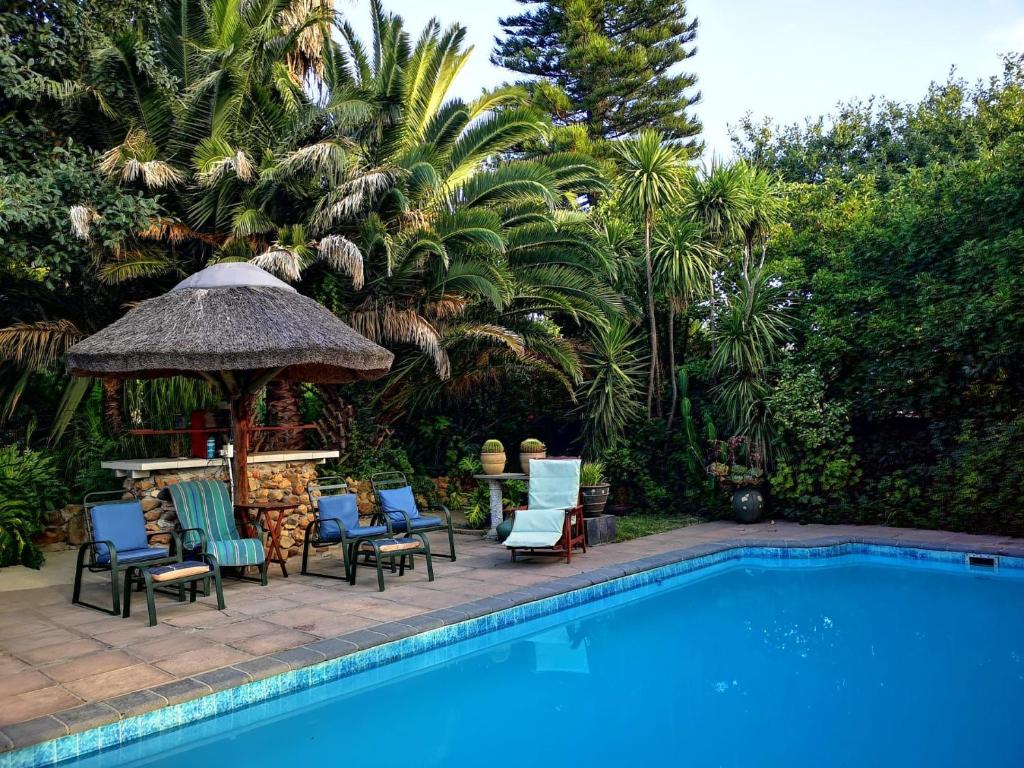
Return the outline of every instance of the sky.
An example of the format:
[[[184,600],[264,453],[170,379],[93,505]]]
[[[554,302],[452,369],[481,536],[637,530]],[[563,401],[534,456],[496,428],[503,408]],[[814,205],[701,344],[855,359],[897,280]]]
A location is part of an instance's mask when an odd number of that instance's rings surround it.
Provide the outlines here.
[[[786,124],[829,113],[838,102],[881,96],[901,101],[920,100],[931,81],[944,81],[952,67],[970,81],[1001,73],[1000,53],[1024,50],[1024,0],[689,0],[688,11],[698,19],[697,54],[684,65],[697,75],[701,99],[695,110],[703,125],[707,152],[726,158],[731,152],[727,129],[749,111],[758,119],[767,116]],[[470,99],[482,89],[516,79],[516,74],[492,65],[488,59],[500,16],[517,13],[521,6],[514,0],[450,0],[438,4],[421,0],[384,0],[385,9],[402,15],[414,38],[427,20],[435,15],[444,25],[457,22],[467,27],[475,52],[454,85],[455,95]],[[337,0],[337,8],[368,39],[370,30],[368,0]]]

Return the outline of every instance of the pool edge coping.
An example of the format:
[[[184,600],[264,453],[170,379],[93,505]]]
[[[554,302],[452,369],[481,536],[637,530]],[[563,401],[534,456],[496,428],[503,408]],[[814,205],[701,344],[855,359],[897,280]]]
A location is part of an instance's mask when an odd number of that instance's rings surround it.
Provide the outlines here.
[[[60,740],[195,701],[250,684],[301,671],[391,645],[416,636],[426,637],[443,628],[474,623],[486,616],[499,614],[533,603],[562,598],[621,579],[620,592],[637,588],[643,583],[627,584],[628,578],[677,564],[686,573],[685,563],[735,550],[764,548],[783,551],[821,549],[857,545],[939,553],[976,553],[1024,559],[1024,541],[1007,546],[959,539],[939,540],[839,534],[798,539],[755,537],[732,538],[696,544],[512,590],[492,596],[347,633],[162,684],[0,727],[0,767],[52,765],[96,750],[79,750],[77,755],[58,755],[56,745]],[[230,711],[298,689],[295,685],[291,689],[267,690],[260,696],[224,711]],[[354,669],[327,679],[307,681],[306,685],[315,685],[361,671]],[[475,626],[465,637],[449,640],[455,642],[494,629]],[[137,733],[119,737],[116,743],[127,743],[148,734]],[[395,659],[384,659],[368,663],[365,668],[379,666]],[[53,745],[55,755],[48,759],[42,752]],[[542,617],[561,609],[556,607],[535,614]],[[604,595],[577,601],[584,604]],[[99,748],[114,746],[114,741]],[[409,655],[425,649],[413,649]]]

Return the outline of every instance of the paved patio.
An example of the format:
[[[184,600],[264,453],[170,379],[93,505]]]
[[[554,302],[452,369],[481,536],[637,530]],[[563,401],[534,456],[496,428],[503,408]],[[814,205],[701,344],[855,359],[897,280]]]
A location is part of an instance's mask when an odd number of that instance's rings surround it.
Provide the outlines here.
[[[721,522],[696,525],[628,542],[595,547],[569,564],[546,557],[512,564],[502,547],[475,537],[457,536],[458,562],[435,559],[436,582],[428,583],[422,564],[402,577],[387,575],[387,591],[378,593],[373,570],[361,568],[358,585],[298,575],[298,561],[291,561],[287,580],[272,566],[269,586],[225,580],[226,611],[218,612],[210,598],[180,605],[165,597],[158,602],[160,625],[148,628],[143,600],[127,621],[70,604],[73,562],[65,552],[53,557],[38,576],[39,588],[20,588],[32,579],[13,569],[0,574],[0,751],[21,747],[341,655],[440,626],[683,559],[739,545],[812,546],[855,541],[1024,556],[1024,540],[894,528],[776,524],[745,526]],[[93,602],[109,600],[109,593],[94,575],[82,597]],[[339,570],[336,560],[317,559],[312,567]]]

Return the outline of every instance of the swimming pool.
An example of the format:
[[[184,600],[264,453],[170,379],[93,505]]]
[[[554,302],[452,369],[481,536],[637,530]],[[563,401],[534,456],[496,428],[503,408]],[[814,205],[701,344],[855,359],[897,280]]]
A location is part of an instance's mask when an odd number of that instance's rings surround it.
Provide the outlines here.
[[[601,585],[552,602],[547,616],[540,605],[481,619],[480,633],[458,640],[453,627],[390,645],[412,644],[392,662],[374,667],[386,651],[360,661],[349,656],[321,666],[349,663],[345,676],[213,717],[193,701],[175,716],[185,725],[68,762],[83,767],[213,765],[326,765],[398,759],[410,766],[635,765],[650,761],[691,766],[960,765],[980,761],[991,767],[1024,763],[1024,736],[1018,723],[1024,699],[1024,568],[1005,559],[997,572],[968,570],[959,554],[848,546],[825,551],[733,550]],[[234,709],[229,690],[218,711]]]

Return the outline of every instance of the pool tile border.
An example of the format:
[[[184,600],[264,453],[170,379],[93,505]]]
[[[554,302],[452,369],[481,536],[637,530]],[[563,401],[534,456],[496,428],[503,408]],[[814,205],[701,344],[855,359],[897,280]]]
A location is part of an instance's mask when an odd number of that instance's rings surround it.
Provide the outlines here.
[[[703,543],[548,581],[353,632],[146,689],[0,728],[0,768],[38,768],[112,748],[195,720],[229,712],[294,691],[347,677],[359,672],[512,625],[717,564],[751,556],[772,559],[826,559],[853,554],[870,554],[902,559],[962,565],[965,553],[1000,555],[1000,567],[1024,571],[1024,543],[995,542],[987,547],[955,537],[921,535],[896,540],[880,536],[835,535],[797,540],[753,537]]]

